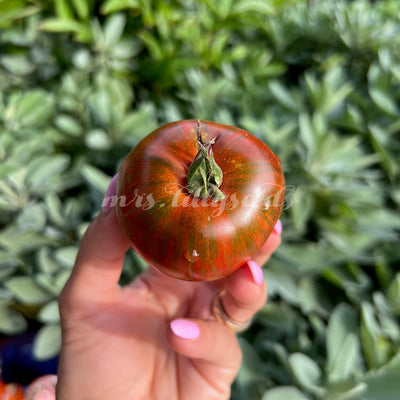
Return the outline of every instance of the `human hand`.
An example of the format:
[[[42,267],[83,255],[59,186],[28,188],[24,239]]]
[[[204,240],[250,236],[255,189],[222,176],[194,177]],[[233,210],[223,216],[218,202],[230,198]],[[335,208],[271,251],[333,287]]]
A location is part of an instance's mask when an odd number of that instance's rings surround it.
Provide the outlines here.
[[[208,399],[229,399],[231,385],[239,370],[241,361],[241,351],[235,333],[214,318],[211,305],[215,297],[224,289],[223,306],[229,316],[240,323],[248,321],[265,302],[267,290],[259,264],[264,264],[280,243],[280,223],[274,230],[267,242],[254,259],[226,278],[211,282],[190,282],[178,280],[167,276],[150,267],[127,286],[122,287],[118,285],[123,263],[124,256],[130,245],[119,226],[114,208],[101,213],[89,227],[83,239],[72,274],[59,299],[62,331],[62,346],[58,373],[57,400],[123,400]]]

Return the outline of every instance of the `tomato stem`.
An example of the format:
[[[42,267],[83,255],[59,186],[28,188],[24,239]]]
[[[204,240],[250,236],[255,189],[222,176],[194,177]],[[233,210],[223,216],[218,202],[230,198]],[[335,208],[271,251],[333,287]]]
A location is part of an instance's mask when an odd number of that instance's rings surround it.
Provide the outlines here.
[[[225,197],[219,188],[222,182],[223,174],[221,169],[215,161],[212,149],[212,145],[216,141],[213,139],[208,142],[204,141],[201,134],[201,124],[200,120],[197,120],[197,138],[198,152],[195,158],[189,168],[187,179],[187,188],[190,194],[195,197],[206,198],[211,198],[215,201],[221,200]]]

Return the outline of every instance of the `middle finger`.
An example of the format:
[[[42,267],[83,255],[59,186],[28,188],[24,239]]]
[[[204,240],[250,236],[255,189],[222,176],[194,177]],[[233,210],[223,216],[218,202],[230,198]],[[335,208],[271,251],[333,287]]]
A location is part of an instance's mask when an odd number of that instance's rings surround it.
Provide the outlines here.
[[[225,311],[230,318],[237,323],[244,323],[252,319],[255,313],[265,304],[267,297],[267,289],[262,270],[258,264],[251,260],[226,279],[225,290],[221,300],[222,305]]]

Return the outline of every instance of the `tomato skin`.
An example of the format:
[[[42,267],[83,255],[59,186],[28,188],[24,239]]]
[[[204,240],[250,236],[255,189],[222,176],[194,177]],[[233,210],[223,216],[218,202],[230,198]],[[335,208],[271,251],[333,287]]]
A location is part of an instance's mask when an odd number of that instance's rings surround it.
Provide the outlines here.
[[[151,265],[170,276],[180,279],[199,281],[220,279],[232,273],[252,257],[263,245],[272,231],[279,217],[284,199],[285,183],[279,160],[263,142],[242,129],[201,120],[202,137],[208,141],[215,139],[212,148],[216,162],[223,170],[223,180],[220,188],[226,199],[216,202],[210,199],[194,198],[185,189],[188,169],[197,154],[197,120],[186,120],[167,124],[148,135],[128,154],[120,169],[117,192],[117,214],[121,225],[136,252]]]

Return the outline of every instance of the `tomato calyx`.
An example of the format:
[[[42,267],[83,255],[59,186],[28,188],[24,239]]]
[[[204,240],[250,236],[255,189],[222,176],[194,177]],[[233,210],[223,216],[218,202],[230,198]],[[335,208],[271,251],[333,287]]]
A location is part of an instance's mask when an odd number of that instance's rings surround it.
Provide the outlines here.
[[[194,160],[190,166],[187,177],[187,190],[192,196],[206,199],[211,197],[215,201],[220,201],[225,197],[219,188],[222,183],[223,173],[221,169],[215,161],[212,149],[215,139],[205,142],[202,137],[201,132],[201,125],[200,120],[197,120],[197,138],[198,152]]]

